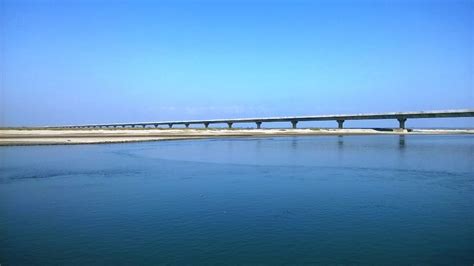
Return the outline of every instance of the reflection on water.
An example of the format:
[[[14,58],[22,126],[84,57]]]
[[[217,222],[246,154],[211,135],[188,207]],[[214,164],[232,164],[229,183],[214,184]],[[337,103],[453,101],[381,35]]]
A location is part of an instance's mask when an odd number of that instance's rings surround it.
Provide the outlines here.
[[[339,150],[340,149],[344,148],[343,147],[344,142],[343,137],[343,135],[338,135],[338,139],[337,141]]]
[[[405,135],[400,135],[399,138],[399,147],[400,149],[404,149],[405,147]]]
[[[0,264],[141,264],[160,263],[183,264],[289,264],[293,263],[340,264],[471,264],[474,259],[474,176],[473,164],[474,138],[470,136],[326,136],[328,137],[246,138],[103,145],[4,147],[0,149]]]
[[[399,135],[398,138],[399,138],[399,142],[398,142],[400,150],[404,149],[405,147],[405,135]],[[342,149],[344,144],[344,135],[339,135],[337,136],[337,140],[338,148],[341,149]]]

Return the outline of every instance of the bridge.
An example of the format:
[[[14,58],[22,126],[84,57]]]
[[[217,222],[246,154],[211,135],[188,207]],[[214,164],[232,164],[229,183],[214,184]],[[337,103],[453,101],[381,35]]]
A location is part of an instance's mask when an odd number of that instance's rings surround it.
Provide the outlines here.
[[[390,119],[394,119],[398,121],[400,129],[405,129],[407,119],[436,118],[449,118],[474,117],[474,109],[464,109],[460,110],[427,111],[415,112],[402,112],[380,113],[357,114],[339,115],[327,115],[305,116],[276,117],[256,118],[223,119],[201,120],[166,121],[152,122],[124,123],[100,124],[76,125],[62,126],[59,128],[91,128],[144,127],[154,127],[156,128],[163,125],[171,128],[176,125],[184,125],[187,129],[192,125],[200,124],[207,128],[213,124],[227,124],[228,128],[232,128],[233,125],[237,123],[256,123],[256,128],[261,129],[262,123],[281,122],[290,122],[293,128],[297,128],[298,122],[309,121],[337,121],[338,128],[342,129],[345,121],[350,120],[369,120]],[[49,126],[46,128],[54,128]]]

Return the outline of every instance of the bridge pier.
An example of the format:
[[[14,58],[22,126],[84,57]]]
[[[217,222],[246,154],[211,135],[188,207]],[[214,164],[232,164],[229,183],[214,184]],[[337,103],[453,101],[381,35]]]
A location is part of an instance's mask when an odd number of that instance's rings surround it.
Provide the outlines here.
[[[401,129],[405,129],[405,123],[407,119],[405,118],[399,118],[397,119],[399,123],[399,128]]]
[[[144,129],[146,126],[146,125],[142,125]]]
[[[207,129],[209,127],[209,123],[204,123],[205,128]]]
[[[168,124],[169,128],[172,128],[174,126],[172,125],[174,124],[170,123]]]
[[[232,122],[228,122],[227,124],[229,129],[231,129],[233,124]]]
[[[292,128],[295,129],[297,128],[297,125],[298,121],[294,120],[292,122],[291,120]]]
[[[338,126],[339,129],[343,129],[343,123],[346,121],[344,120],[337,120]]]
[[[261,129],[262,122],[256,122],[257,129]]]
[[[189,128],[190,124],[189,123],[185,123],[185,127],[188,128]]]

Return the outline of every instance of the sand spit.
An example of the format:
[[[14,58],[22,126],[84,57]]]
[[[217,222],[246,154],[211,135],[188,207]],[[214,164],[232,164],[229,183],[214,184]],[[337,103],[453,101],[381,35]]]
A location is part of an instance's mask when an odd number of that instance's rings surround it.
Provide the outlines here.
[[[412,129],[408,130],[390,129],[153,129],[148,129],[0,129],[0,146],[15,145],[42,145],[65,144],[84,144],[117,143],[147,141],[159,141],[168,140],[191,139],[231,137],[258,137],[281,136],[306,136],[329,135],[384,135],[388,134],[407,135],[423,134],[430,135],[457,134],[474,134],[474,129]]]

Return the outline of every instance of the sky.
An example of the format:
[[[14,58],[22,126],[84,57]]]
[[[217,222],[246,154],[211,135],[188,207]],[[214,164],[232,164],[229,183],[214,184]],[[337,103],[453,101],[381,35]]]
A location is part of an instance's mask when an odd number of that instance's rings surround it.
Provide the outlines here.
[[[474,1],[410,1],[406,0],[390,1],[197,1],[187,0],[165,1],[46,1],[0,0],[0,126],[29,126],[175,120],[389,112],[474,108]],[[473,119],[408,120],[407,126],[474,127]],[[346,126],[397,126],[397,121],[358,121]],[[317,124],[335,126],[335,122]]]

